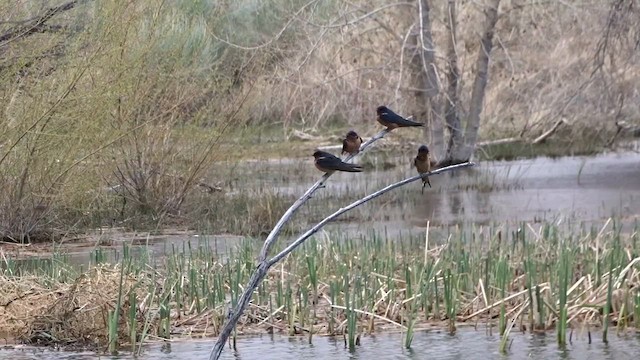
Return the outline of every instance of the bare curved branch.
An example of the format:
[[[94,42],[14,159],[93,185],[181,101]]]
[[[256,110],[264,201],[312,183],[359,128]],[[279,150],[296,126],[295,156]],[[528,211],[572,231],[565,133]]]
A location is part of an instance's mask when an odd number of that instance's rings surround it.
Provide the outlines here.
[[[387,4],[379,7],[357,18],[347,22],[342,23],[338,23],[339,19],[343,18],[349,13],[341,15],[338,19],[332,21],[329,25],[318,24],[306,21],[311,25],[323,28],[337,28],[345,26],[353,25],[370,17],[377,13],[392,7],[401,6],[414,6],[413,2],[399,2],[397,3]]]
[[[307,239],[328,223],[344,213],[349,211],[392,190],[421,179],[423,175],[427,174],[430,176],[466,167],[474,166],[476,163],[468,162],[463,163],[437,169],[428,173],[416,175],[387,186],[348,205],[338,210],[321,221],[298,238],[276,255],[268,261],[268,268],[270,268],[298,247]]]
[[[259,262],[264,262],[272,245],[277,238],[284,225],[303,204],[310,199],[314,192],[322,187],[324,183],[332,174],[326,174],[313,185],[287,210],[276,224],[266,239],[262,249],[258,258]],[[355,155],[350,155],[343,161],[348,162],[356,156],[363,153],[368,147],[376,141],[383,138],[390,130],[385,129],[383,130],[361,145],[360,152]]]
[[[226,342],[245,309],[249,303],[253,293],[260,283],[266,276],[270,268],[298,247],[312,235],[318,231],[325,225],[342,214],[351,210],[394,189],[416,181],[421,179],[423,174],[434,175],[475,165],[474,163],[468,162],[437,169],[428,173],[416,175],[390,185],[348,205],[338,210],[321,221],[302,235],[283,250],[268,261],[263,258],[251,276],[249,282],[246,286],[235,307],[231,312],[210,354],[210,360],[218,360]],[[310,189],[295,203],[298,203],[308,193],[313,189],[314,191],[328,176],[326,175]],[[386,134],[386,130],[378,134],[380,138]],[[370,144],[378,139],[371,138],[368,142]],[[278,224],[285,221],[286,213]],[[267,244],[265,244],[264,251]]]

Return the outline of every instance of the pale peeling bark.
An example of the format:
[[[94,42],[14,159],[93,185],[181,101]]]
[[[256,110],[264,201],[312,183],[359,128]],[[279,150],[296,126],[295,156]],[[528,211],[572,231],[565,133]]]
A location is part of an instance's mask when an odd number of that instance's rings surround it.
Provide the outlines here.
[[[485,93],[488,77],[488,70],[493,37],[495,28],[498,18],[498,8],[501,0],[489,0],[485,10],[486,16],[486,25],[481,40],[481,45],[476,62],[476,73],[473,85],[471,98],[465,130],[464,145],[456,149],[452,153],[452,158],[453,162],[463,162],[468,160],[473,155],[477,139],[480,122],[480,116],[482,112]]]
[[[458,108],[459,100],[458,91],[459,79],[458,56],[456,51],[457,37],[457,23],[456,0],[448,0],[447,9],[445,16],[445,22],[448,26],[449,31],[446,44],[447,54],[447,89],[445,101],[445,116],[446,124],[449,135],[447,143],[446,153],[444,161],[453,158],[453,151],[461,147],[464,142],[462,130],[459,117]]]
[[[424,129],[424,135],[433,154],[437,158],[441,158],[445,151],[443,138],[444,134],[441,110],[438,99],[440,93],[440,89],[435,59],[435,45],[433,41],[432,30],[432,25],[430,19],[430,4],[428,0],[417,0],[419,12],[418,19],[417,33],[412,36],[412,43],[416,44],[417,51],[412,54],[411,61],[412,66],[416,75],[414,87],[420,90],[415,93],[420,110],[416,117],[420,121],[425,120],[427,125]]]

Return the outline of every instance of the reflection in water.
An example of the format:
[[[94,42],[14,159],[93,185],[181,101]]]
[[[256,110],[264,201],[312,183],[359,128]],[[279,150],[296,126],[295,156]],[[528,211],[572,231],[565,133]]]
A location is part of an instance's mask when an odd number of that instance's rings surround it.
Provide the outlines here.
[[[416,332],[411,349],[404,349],[402,334],[385,334],[363,337],[361,346],[353,353],[349,352],[341,338],[327,337],[315,337],[311,345],[306,337],[261,336],[238,338],[238,352],[226,350],[221,358],[226,360],[273,359],[281,360],[314,359],[456,359],[462,360],[505,359],[511,360],[530,359],[578,359],[619,360],[636,359],[640,349],[640,336],[634,335],[610,336],[610,342],[606,344],[595,338],[593,343],[589,345],[585,334],[580,336],[574,335],[573,343],[563,347],[556,345],[554,334],[544,335],[512,334],[513,341],[506,355],[498,351],[500,339],[497,335],[487,335],[484,331],[460,330],[454,335],[438,332]],[[149,345],[139,359],[207,359],[213,344],[213,338],[205,341],[177,341],[170,344]],[[70,360],[96,358],[92,353],[76,353],[25,348],[21,350],[0,350],[0,358],[10,358],[14,360],[41,359]],[[124,355],[104,357],[110,359],[133,359],[132,355]]]
[[[424,201],[432,201],[435,196],[446,198],[436,212],[429,208],[419,207],[420,215],[431,218],[443,225],[462,222],[480,223],[526,221],[555,220],[557,216],[574,217],[582,221],[593,221],[612,216],[627,218],[637,217],[640,213],[640,155],[633,153],[609,154],[592,157],[568,157],[557,159],[542,158],[505,162],[480,163],[477,169],[462,171],[455,175],[447,174],[439,178],[444,191],[437,193]],[[468,191],[459,191],[454,186],[471,183],[463,176],[472,177],[481,170],[495,186],[491,191],[475,188]],[[477,182],[486,180],[476,176]]]

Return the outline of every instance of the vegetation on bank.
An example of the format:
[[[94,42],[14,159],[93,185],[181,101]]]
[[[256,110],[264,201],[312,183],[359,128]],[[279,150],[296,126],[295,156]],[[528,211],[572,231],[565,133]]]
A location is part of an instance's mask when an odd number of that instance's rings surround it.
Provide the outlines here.
[[[376,130],[373,111],[378,104],[387,103],[404,115],[420,116],[409,62],[411,47],[403,40],[417,11],[416,4],[375,2],[305,2],[286,0],[264,3],[246,0],[235,2],[151,1],[122,3],[116,1],[62,0],[52,3],[0,1],[0,9],[7,17],[0,25],[0,184],[4,190],[0,200],[0,238],[12,242],[46,241],[74,231],[113,225],[158,227],[200,218],[199,213],[216,214],[203,207],[199,190],[216,191],[218,180],[210,176],[222,160],[254,158],[269,154],[301,156],[315,145],[327,145],[349,127],[370,135]],[[637,58],[628,52],[634,27],[626,27],[637,15],[637,7],[629,7],[628,0],[605,2],[575,2],[572,6],[509,2],[500,5],[480,130],[481,140],[519,138],[525,146],[513,145],[505,153],[533,153],[526,144],[564,120],[547,141],[562,145],[553,153],[570,153],[588,143],[586,153],[614,144],[637,119]],[[460,2],[457,11],[461,110],[469,100],[472,70],[478,50],[478,24],[483,23],[483,8],[478,2]],[[439,70],[445,69],[443,40],[447,39],[446,6],[433,1],[430,14]],[[478,157],[501,158],[491,150],[477,152]],[[308,142],[300,141],[297,131],[317,137]],[[438,72],[443,84],[445,71]]]
[[[106,226],[156,228],[178,224],[220,233],[264,234],[296,196],[274,192],[269,183],[256,182],[256,188],[237,190],[235,162],[269,156],[306,156],[312,147],[336,144],[346,129],[355,128],[363,134],[374,133],[373,109],[380,103],[390,104],[404,114],[423,117],[423,84],[414,82],[416,52],[405,39],[420,39],[411,29],[416,13],[432,2],[420,0],[412,4],[277,1],[262,5],[253,1],[225,2],[162,1],[128,2],[70,0],[46,9],[33,2],[0,2],[9,20],[0,23],[0,86],[2,115],[0,149],[0,237],[5,241],[20,243],[70,238],[68,234]],[[242,333],[277,332],[296,336],[342,335],[352,350],[359,342],[359,335],[389,327],[405,332],[405,347],[411,347],[412,333],[433,323],[454,332],[459,323],[495,325],[505,351],[510,331],[556,331],[559,344],[566,343],[567,329],[598,329],[604,342],[612,325],[620,330],[640,324],[637,228],[623,233],[615,220],[601,229],[561,228],[548,223],[518,227],[465,225],[436,240],[408,236],[398,241],[376,232],[355,238],[329,233],[292,254],[262,282],[236,331]],[[560,5],[551,12],[546,4],[502,2],[499,21],[488,29],[473,25],[484,23],[485,4],[461,2],[455,13],[450,2],[430,8],[429,34],[440,56],[442,40],[453,39],[445,55],[432,58],[433,77],[451,86],[451,74],[459,72],[454,89],[430,99],[439,104],[453,104],[461,120],[466,121],[476,56],[483,55],[478,33],[495,32],[488,87],[473,111],[484,106],[481,134],[486,140],[476,156],[483,159],[593,152],[616,145],[638,117],[637,61],[631,39],[638,34],[629,25],[637,14],[629,0],[613,0],[609,3]],[[72,266],[62,253],[27,261],[2,252],[1,335],[36,344],[89,346],[113,353],[125,347],[139,352],[144,341],[181,335],[215,336],[255,266],[253,246],[248,241],[229,254],[217,254],[205,243],[172,248],[167,257],[155,257],[150,249],[124,245],[115,264],[108,264],[103,249],[94,251],[90,268]],[[329,207],[358,195],[353,192],[345,196],[322,195],[288,231],[305,225]],[[405,150],[425,141],[434,144],[436,125],[430,121],[427,134],[394,135],[387,145]],[[457,185],[462,189],[515,188],[518,184],[500,184],[478,172]],[[369,168],[397,165],[367,156],[362,163]],[[416,201],[405,193],[392,201]],[[211,176],[224,167],[226,179]]]
[[[426,237],[406,235],[398,240],[376,231],[354,238],[330,232],[307,243],[272,270],[256,292],[237,329],[237,335],[269,332],[307,337],[311,343],[316,335],[342,335],[351,349],[355,347],[361,335],[385,330],[402,331],[405,335],[404,346],[410,348],[413,332],[434,327],[453,332],[461,326],[487,327],[503,339],[501,350],[507,349],[509,334],[516,332],[555,332],[560,345],[574,332],[591,341],[606,341],[608,333],[640,327],[640,281],[637,225],[622,229],[617,219],[610,219],[600,228],[589,228],[573,223],[557,226],[550,223],[534,224],[475,226],[427,229]],[[162,338],[215,336],[254,268],[255,249],[251,241],[244,242],[228,253],[218,255],[207,240],[166,249],[167,256],[156,256],[144,246],[125,245],[121,250],[94,250],[89,267],[71,265],[64,254],[58,253],[36,260],[5,257],[1,265],[2,298],[0,311],[4,336],[35,344],[86,347],[112,352],[122,349],[142,351],[142,343]],[[108,265],[106,251],[117,252],[117,263]]]

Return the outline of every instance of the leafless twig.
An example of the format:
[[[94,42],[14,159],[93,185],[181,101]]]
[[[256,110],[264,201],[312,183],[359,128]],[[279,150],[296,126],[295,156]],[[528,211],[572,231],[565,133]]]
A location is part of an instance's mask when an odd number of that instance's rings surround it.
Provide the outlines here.
[[[243,50],[257,50],[268,46],[279,39],[294,21],[297,20],[299,15],[307,8],[319,0],[311,0],[311,1],[302,6],[287,22],[283,27],[277,34],[267,41],[261,44],[254,46],[243,46],[221,38],[215,34],[211,34],[214,38],[232,47]]]

